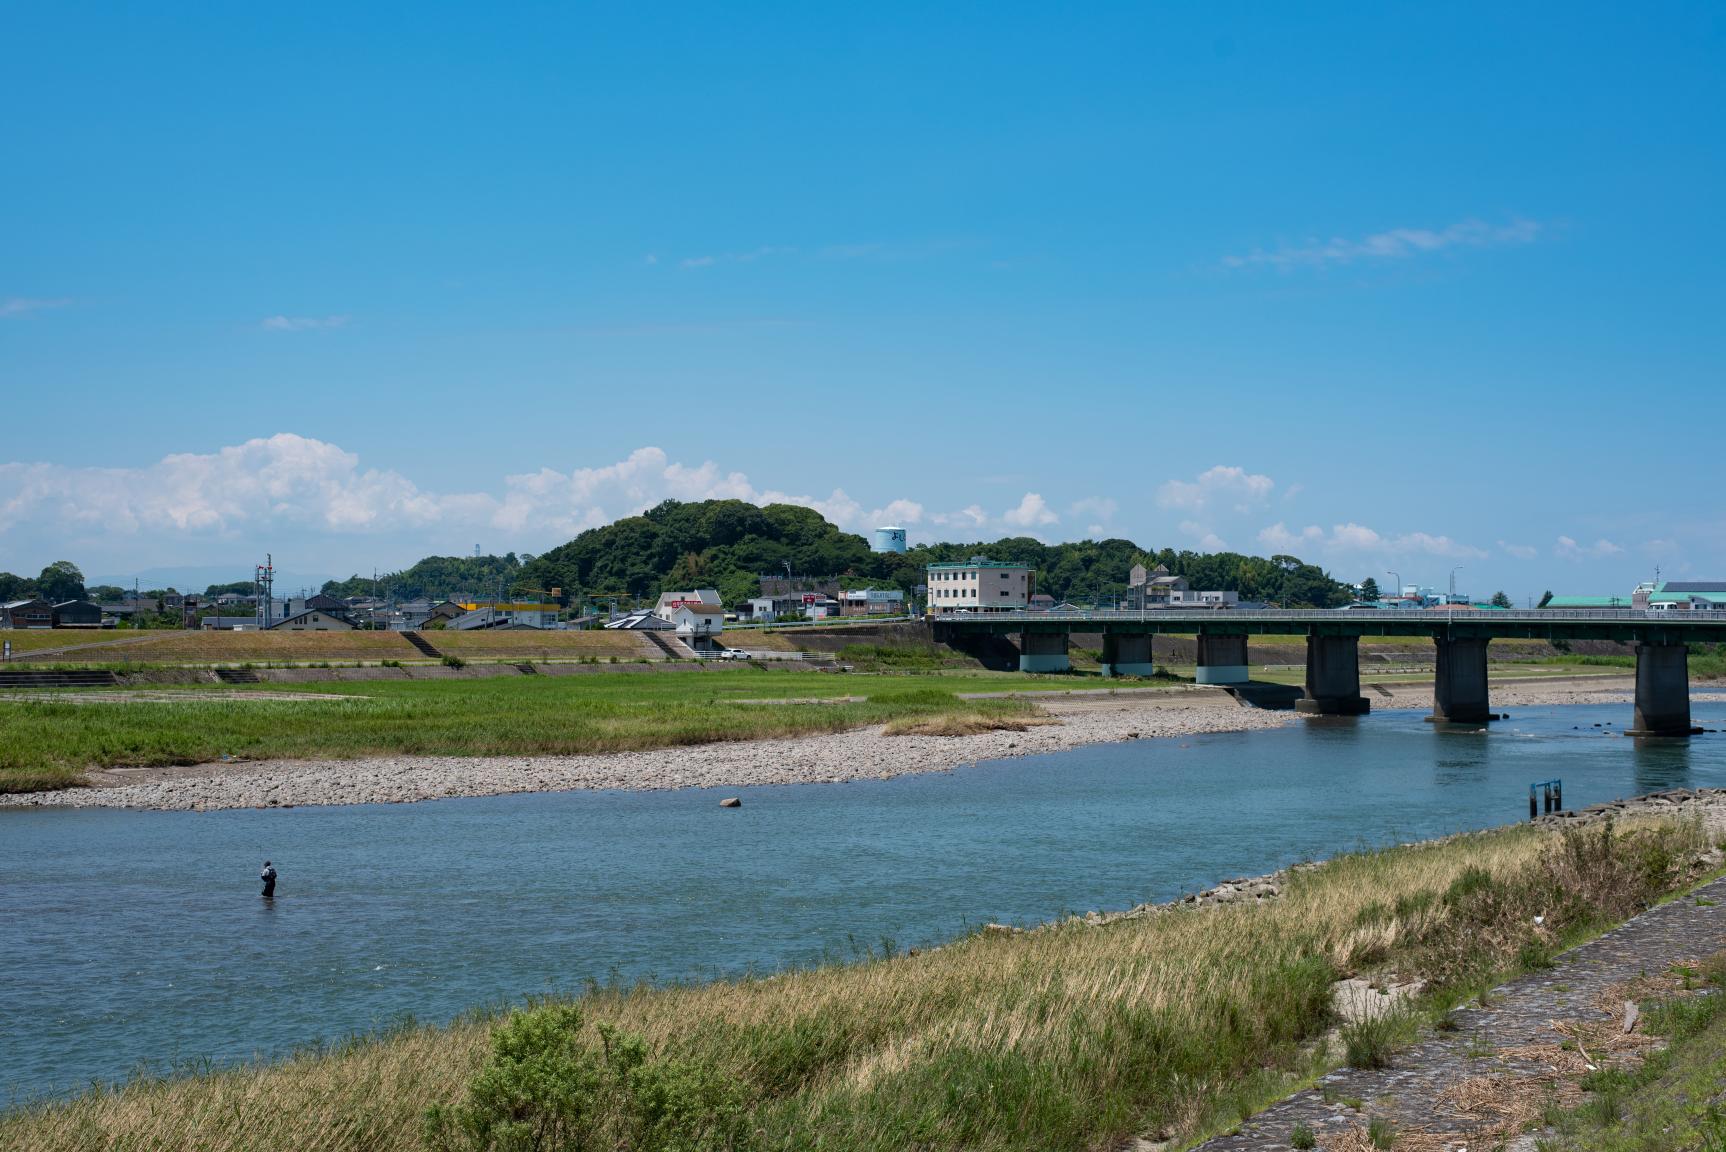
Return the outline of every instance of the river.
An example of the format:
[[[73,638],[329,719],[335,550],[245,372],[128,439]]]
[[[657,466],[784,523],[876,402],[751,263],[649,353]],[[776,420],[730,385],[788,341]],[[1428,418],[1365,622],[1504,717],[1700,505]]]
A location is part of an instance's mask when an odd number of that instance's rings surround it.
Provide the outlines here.
[[[1524,708],[1486,733],[1437,729],[1412,710],[1301,723],[1281,729],[1097,746],[879,782],[745,789],[742,809],[720,809],[717,792],[572,792],[380,806],[196,813],[74,809],[0,809],[0,1101],[35,1098],[151,1068],[266,1056],[388,1025],[408,1014],[439,1022],[472,1007],[581,988],[585,981],[709,979],[937,942],[988,921],[1030,924],[1071,912],[1128,907],[1311,858],[1524,819],[1530,782],[1561,776],[1568,807],[1682,786],[1726,786],[1726,736],[1640,743],[1612,734],[1629,710],[1617,705]],[[276,900],[260,900],[254,875],[267,856],[282,874]],[[1726,729],[1726,704],[1697,703],[1696,723]]]

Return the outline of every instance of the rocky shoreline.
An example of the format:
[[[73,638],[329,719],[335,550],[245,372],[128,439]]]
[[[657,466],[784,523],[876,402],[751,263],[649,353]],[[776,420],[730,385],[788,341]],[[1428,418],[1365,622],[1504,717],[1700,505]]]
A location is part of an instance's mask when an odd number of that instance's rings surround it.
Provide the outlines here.
[[[946,771],[980,761],[1059,751],[1090,744],[1270,728],[1292,723],[1293,714],[1245,708],[1226,693],[1215,689],[1161,690],[1041,697],[1039,704],[1059,723],[969,736],[886,736],[879,727],[807,737],[666,748],[649,751],[560,757],[390,757],[359,760],[282,760],[91,772],[88,787],[0,796],[0,807],[112,807],[161,810],[199,810],[409,802],[445,798],[588,789],[661,790],[880,780],[916,773]]]

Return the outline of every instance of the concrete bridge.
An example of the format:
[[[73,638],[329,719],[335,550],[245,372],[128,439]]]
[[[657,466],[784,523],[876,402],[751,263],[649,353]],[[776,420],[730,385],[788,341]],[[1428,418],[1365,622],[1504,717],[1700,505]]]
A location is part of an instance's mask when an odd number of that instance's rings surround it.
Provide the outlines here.
[[[1687,655],[1689,643],[1726,641],[1726,611],[1566,610],[1491,611],[1325,610],[1160,610],[1057,613],[942,613],[928,617],[936,639],[964,641],[965,637],[1018,635],[1021,671],[1066,671],[1070,666],[1067,650],[1071,633],[1101,633],[1103,675],[1147,675],[1153,673],[1152,636],[1167,633],[1197,636],[1197,681],[1208,684],[1247,683],[1247,642],[1250,635],[1305,636],[1307,649],[1305,691],[1296,709],[1319,715],[1356,715],[1371,708],[1359,689],[1358,642],[1361,636],[1429,637],[1437,646],[1433,721],[1479,723],[1491,719],[1486,655],[1491,639],[1604,640],[1633,644],[1637,655],[1633,736],[1691,735]]]

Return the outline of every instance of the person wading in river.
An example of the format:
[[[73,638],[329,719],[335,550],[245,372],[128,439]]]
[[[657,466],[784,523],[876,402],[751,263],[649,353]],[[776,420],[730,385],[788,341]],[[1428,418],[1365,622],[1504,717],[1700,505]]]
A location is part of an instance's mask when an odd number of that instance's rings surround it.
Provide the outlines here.
[[[277,877],[277,872],[270,861],[266,860],[260,874],[263,887],[262,894],[263,898],[273,898]]]

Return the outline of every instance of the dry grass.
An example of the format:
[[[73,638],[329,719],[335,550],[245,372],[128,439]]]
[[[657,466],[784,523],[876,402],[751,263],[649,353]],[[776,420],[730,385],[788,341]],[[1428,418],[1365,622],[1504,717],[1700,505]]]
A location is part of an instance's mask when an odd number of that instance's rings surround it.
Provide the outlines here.
[[[131,634],[146,637],[136,643],[90,648],[66,655],[65,662],[92,663],[115,662],[150,663],[299,663],[333,661],[425,660],[424,656],[397,633],[384,631],[314,632],[257,632],[164,630]]]
[[[956,737],[977,735],[995,731],[1023,732],[1034,726],[1059,725],[1059,719],[1040,712],[987,712],[977,711],[927,717],[912,717],[890,722],[883,729],[885,736],[925,736]]]
[[[656,1052],[703,1062],[751,1088],[753,1116],[768,1146],[836,1148],[1094,1148],[1195,1115],[1242,1075],[1298,1062],[1301,1042],[1323,1031],[1335,962],[1347,958],[1358,919],[1371,902],[1444,890],[1469,867],[1507,878],[1541,867],[1556,844],[1555,834],[1517,829],[1376,854],[1351,855],[1293,875],[1278,901],[1122,921],[1098,928],[1070,922],[1023,934],[978,934],[924,954],[707,986],[597,993],[586,1000],[590,1015],[642,1034]],[[455,1100],[483,1057],[488,1025],[473,1020],[445,1029],[417,1029],[322,1054],[173,1081],[145,1081],[0,1119],[0,1146],[36,1149],[187,1148],[232,1152],[280,1148],[404,1152],[418,1147],[419,1119],[428,1105]],[[1398,1148],[1425,1147],[1405,1132]]]
[[[102,646],[119,641],[133,639],[150,634],[133,630],[104,630],[58,629],[50,630],[0,629],[0,640],[10,641],[15,654],[26,653],[53,648],[95,646]]]
[[[446,631],[424,633],[427,641],[440,652],[467,660],[503,659],[522,660],[532,659],[577,660],[592,657],[604,660],[614,655],[620,660],[665,659],[665,653],[651,644],[642,634],[620,630],[562,631],[492,630]]]

